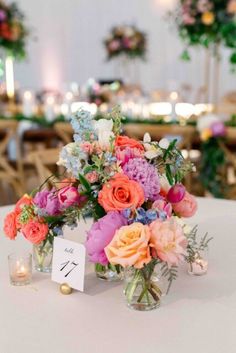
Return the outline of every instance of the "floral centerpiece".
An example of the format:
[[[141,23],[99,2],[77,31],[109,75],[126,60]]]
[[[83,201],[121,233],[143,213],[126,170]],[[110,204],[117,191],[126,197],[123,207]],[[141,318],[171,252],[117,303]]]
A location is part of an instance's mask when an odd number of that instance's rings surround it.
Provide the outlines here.
[[[216,48],[217,45],[221,44],[231,50],[230,62],[236,65],[236,23],[235,19],[236,13],[236,0],[219,1],[217,0],[179,0],[177,9],[170,15],[176,23],[180,37],[186,45],[187,47],[182,56],[186,60],[190,59],[188,47],[195,46],[202,46],[206,48]]]
[[[87,198],[86,205],[95,221],[88,233],[86,247],[90,261],[94,263],[98,277],[103,279],[114,280],[121,279],[125,268],[126,284],[125,293],[129,305],[140,310],[147,310],[158,306],[160,299],[161,292],[157,285],[155,268],[157,264],[161,264],[163,274],[168,277],[170,284],[176,276],[176,272],[179,262],[185,258],[188,241],[184,225],[180,221],[180,217],[191,217],[196,211],[197,205],[194,197],[187,192],[181,181],[188,172],[192,170],[192,165],[184,159],[176,145],[176,140],[169,142],[165,138],[159,142],[152,142],[149,135],[145,134],[144,138],[141,142],[120,134],[121,124],[121,118],[118,112],[114,111],[105,118],[96,120],[87,112],[81,111],[73,116],[72,123],[75,133],[74,138],[75,142],[66,145],[61,152],[59,164],[64,166],[79,182],[83,196]]]
[[[136,26],[125,25],[123,26],[117,26],[112,28],[110,33],[108,37],[104,41],[105,46],[107,53],[107,57],[109,60],[113,58],[121,55],[125,55],[130,58],[134,58],[138,57],[143,58],[145,57],[146,49],[146,37],[145,33],[141,32]]]
[[[7,4],[0,0],[0,47],[6,50],[7,54],[12,56],[16,58],[21,58],[25,56],[25,51],[26,39],[29,33],[25,25],[24,20],[24,15],[18,7],[16,3]]]
[[[43,272],[51,272],[53,245],[53,240],[55,236],[62,236],[64,225],[76,227],[78,218],[77,213],[81,214],[81,209],[84,201],[83,196],[79,195],[78,187],[75,187],[76,181],[66,179],[59,183],[55,183],[57,187],[50,190],[46,188],[41,187],[30,195],[24,195],[16,204],[14,210],[7,215],[4,222],[4,231],[7,237],[14,240],[19,232],[22,235],[35,246],[33,252],[36,270]]]

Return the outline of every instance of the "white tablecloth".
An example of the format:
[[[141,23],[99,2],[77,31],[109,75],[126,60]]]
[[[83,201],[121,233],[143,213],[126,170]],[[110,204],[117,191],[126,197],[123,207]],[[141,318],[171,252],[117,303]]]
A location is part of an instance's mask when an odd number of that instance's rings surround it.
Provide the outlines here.
[[[186,353],[236,353],[235,337],[236,327],[236,202],[199,199],[199,210],[197,215],[191,220],[191,224],[198,223],[203,234],[207,230],[214,240],[211,244],[209,273],[205,276],[199,277],[191,277],[182,269],[169,295],[165,297],[160,308],[150,312],[136,312],[127,308],[122,295],[122,284],[105,283],[96,279],[92,271],[86,276],[86,286],[85,293],[75,292],[69,296],[64,296],[59,292],[57,284],[50,281],[50,275],[34,273],[33,281],[31,285],[23,287],[14,287],[9,284],[7,261],[7,254],[18,250],[30,248],[28,243],[23,239],[12,241],[5,238],[1,232],[0,247],[0,353]],[[0,223],[1,231],[4,216],[12,208],[6,207],[0,209]],[[74,235],[83,238],[85,226],[81,225]]]

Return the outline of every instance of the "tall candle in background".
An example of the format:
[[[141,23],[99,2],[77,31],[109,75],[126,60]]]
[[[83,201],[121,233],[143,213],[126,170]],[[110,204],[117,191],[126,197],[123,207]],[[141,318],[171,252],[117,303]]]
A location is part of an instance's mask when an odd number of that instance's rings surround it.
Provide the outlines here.
[[[33,93],[30,91],[25,91],[23,95],[23,101],[22,110],[23,114],[25,117],[29,117],[33,115],[35,112],[35,102]]]
[[[52,121],[54,120],[56,115],[56,111],[55,98],[52,96],[48,96],[46,99],[44,106],[44,112],[45,116],[48,121]]]
[[[13,58],[9,56],[8,56],[5,61],[6,80],[6,90],[8,98],[11,100],[14,98],[15,91],[14,82],[14,75]]]

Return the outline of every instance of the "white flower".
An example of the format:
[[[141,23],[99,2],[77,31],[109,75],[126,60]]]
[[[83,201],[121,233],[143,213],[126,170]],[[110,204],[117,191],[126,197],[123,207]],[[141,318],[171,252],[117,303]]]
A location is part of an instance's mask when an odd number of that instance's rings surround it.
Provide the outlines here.
[[[99,120],[94,122],[94,129],[98,136],[98,142],[100,146],[103,150],[105,150],[109,148],[111,139],[114,138],[114,134],[112,130],[113,128],[113,120],[101,119]]]
[[[146,132],[144,135],[143,140],[143,142],[148,144],[149,143],[151,142],[151,138],[150,134]]]
[[[213,123],[221,121],[221,119],[216,115],[212,114],[208,114],[199,118],[197,122],[197,130],[200,132],[204,131],[206,129],[210,128]]]
[[[159,146],[163,149],[168,149],[170,143],[168,139],[166,138],[164,138],[159,141]]]

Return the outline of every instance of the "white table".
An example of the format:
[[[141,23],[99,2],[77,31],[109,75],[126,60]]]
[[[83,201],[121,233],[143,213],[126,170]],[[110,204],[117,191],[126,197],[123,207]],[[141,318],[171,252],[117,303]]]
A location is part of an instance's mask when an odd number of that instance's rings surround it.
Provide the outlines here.
[[[188,353],[236,353],[235,337],[236,329],[236,202],[199,199],[199,210],[197,215],[191,223],[198,223],[202,232],[209,231],[210,235],[214,236],[214,240],[211,245],[209,274],[202,277],[190,277],[182,270],[170,293],[164,300],[160,308],[150,312],[135,312],[126,307],[122,294],[122,284],[105,283],[97,280],[92,272],[86,276],[86,293],[75,292],[69,296],[64,296],[59,292],[57,284],[50,281],[50,275],[34,274],[33,283],[25,287],[14,287],[9,284],[7,262],[7,255],[13,251],[30,248],[28,244],[23,238],[13,242],[5,238],[1,232],[0,247],[0,353],[7,353]],[[3,217],[12,208],[6,207],[0,209],[0,223],[2,228]],[[78,232],[83,238],[84,224]]]

